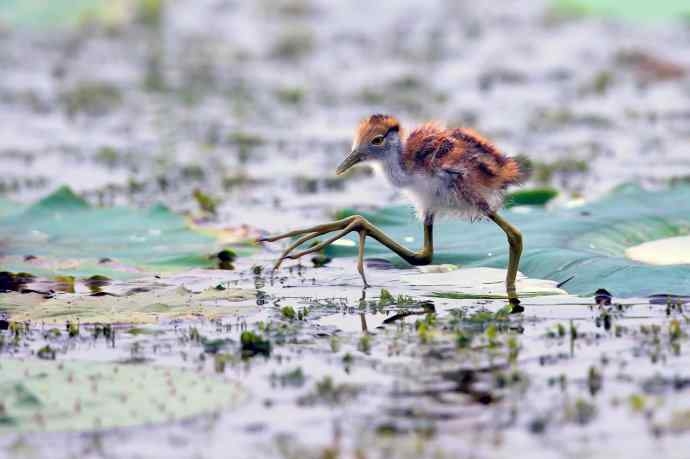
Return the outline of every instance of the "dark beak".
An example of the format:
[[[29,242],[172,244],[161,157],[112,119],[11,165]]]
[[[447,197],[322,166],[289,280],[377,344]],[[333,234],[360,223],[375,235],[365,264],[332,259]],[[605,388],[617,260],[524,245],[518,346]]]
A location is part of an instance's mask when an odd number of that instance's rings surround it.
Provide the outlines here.
[[[364,156],[357,150],[353,150],[343,161],[336,169],[336,174],[340,175],[347,171],[353,166],[364,160]]]

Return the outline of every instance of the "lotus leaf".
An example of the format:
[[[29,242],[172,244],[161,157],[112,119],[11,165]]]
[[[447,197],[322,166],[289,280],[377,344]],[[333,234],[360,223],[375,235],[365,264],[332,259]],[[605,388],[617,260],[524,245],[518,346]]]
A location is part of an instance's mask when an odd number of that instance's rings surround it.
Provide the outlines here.
[[[658,19],[677,18],[690,13],[690,6],[686,0],[664,0],[653,2],[642,0],[632,0],[628,1],[612,0],[555,0],[554,4],[557,10],[577,12],[581,14],[587,14],[613,16],[636,20],[645,21]]]
[[[160,205],[147,209],[134,209],[122,207],[93,207],[77,196],[69,188],[63,187],[35,204],[19,209],[9,210],[3,217],[0,206],[0,263],[4,271],[23,272],[46,276],[67,275],[82,277],[101,275],[116,279],[130,278],[148,271],[172,271],[196,267],[213,267],[219,264],[213,255],[222,248],[219,238],[195,228],[181,216]],[[240,255],[248,253],[244,248]]]
[[[0,390],[3,395],[3,409],[0,413],[0,434],[18,432],[75,431],[90,431],[173,422],[226,409],[241,402],[245,395],[240,385],[219,378],[203,376],[190,370],[127,364],[113,364],[71,361],[49,361],[6,359],[0,360]]]
[[[615,295],[627,297],[664,293],[684,295],[690,294],[690,264],[661,266],[635,261],[625,256],[626,250],[645,242],[690,234],[690,187],[680,186],[660,191],[646,191],[636,186],[628,185],[619,188],[598,201],[574,208],[565,208],[551,211],[535,207],[504,211],[507,218],[523,231],[525,248],[520,269],[528,277],[565,282],[564,288],[572,293],[590,295],[600,288],[606,288]],[[456,220],[439,221],[435,228],[435,263],[460,264],[467,267],[505,267],[507,259],[507,244],[504,235],[497,226],[487,222],[470,223]],[[373,221],[394,238],[411,246],[419,246],[422,228],[409,207],[399,206],[364,215]],[[368,256],[385,257],[400,265],[405,264],[375,241],[367,240]],[[356,255],[356,244],[331,247],[330,252],[335,255]],[[341,215],[355,214],[353,210],[346,210]]]
[[[72,26],[90,18],[95,18],[110,22],[115,22],[122,19],[128,6],[132,6],[133,2],[129,0],[52,0],[48,1],[40,0],[3,0],[0,4],[0,22],[21,26],[38,27]]]
[[[187,319],[203,317],[211,319],[240,314],[248,314],[254,311],[254,291],[228,288],[222,290],[211,288],[196,294],[180,287],[175,289],[155,290],[121,296],[89,296],[76,294],[57,294],[49,299],[38,293],[28,293],[22,294],[13,292],[0,295],[0,311],[8,314],[11,320],[20,321],[32,320],[48,323],[63,323],[67,321],[79,321],[83,323],[153,323],[160,320]]]

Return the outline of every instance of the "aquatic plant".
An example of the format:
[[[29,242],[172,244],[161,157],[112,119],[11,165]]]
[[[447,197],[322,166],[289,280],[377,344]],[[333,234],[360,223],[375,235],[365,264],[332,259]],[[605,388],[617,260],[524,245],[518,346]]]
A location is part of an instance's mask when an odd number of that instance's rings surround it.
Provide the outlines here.
[[[690,187],[680,186],[672,189],[650,192],[632,185],[620,187],[604,198],[576,209],[561,209],[551,212],[534,206],[528,213],[511,212],[510,219],[522,229],[526,243],[521,263],[521,271],[529,277],[567,283],[563,287],[572,293],[589,295],[603,287],[616,296],[643,296],[665,291],[680,295],[690,294],[690,287],[686,281],[690,269],[689,265],[657,266],[639,263],[626,257],[626,249],[650,240],[687,234],[690,223]],[[450,224],[441,222],[434,227],[435,261],[471,267],[504,267],[508,255],[503,247],[505,236],[499,231],[487,231],[488,227],[457,222]],[[377,223],[390,237],[399,240],[419,233],[419,229],[409,220],[410,208],[403,206],[380,210],[375,213],[363,213],[352,210],[339,214],[343,216],[359,213]],[[368,256],[388,259],[395,265],[403,264],[398,257],[389,255],[380,244],[373,242],[366,247]],[[358,248],[344,246],[328,247],[327,254],[355,256]],[[495,295],[455,295],[451,292],[439,292],[433,296],[461,299],[497,298]],[[521,296],[531,295],[530,291],[522,291]]]
[[[138,22],[148,26],[159,26],[162,19],[166,0],[137,0],[136,5],[136,18]]]
[[[369,334],[365,334],[360,337],[358,342],[357,345],[358,350],[366,354],[370,353],[371,349],[371,342],[372,340],[370,335]]]
[[[360,393],[360,387],[346,383],[336,384],[331,376],[326,376],[316,382],[313,391],[303,396],[298,399],[298,404],[303,405],[312,405],[322,403],[330,405],[338,405],[353,399]]]
[[[23,360],[4,358],[0,362],[0,386],[3,390],[2,410],[0,410],[0,433],[73,431],[84,432],[150,424],[162,424],[228,409],[244,398],[244,392],[237,383],[202,376],[187,370],[151,366],[44,360]],[[46,347],[41,350],[45,357],[54,358],[53,350]]]
[[[240,340],[242,356],[248,358],[258,355],[262,355],[267,357],[270,355],[272,346],[270,341],[251,331],[247,330],[241,333]]]
[[[383,288],[380,292],[378,305],[382,307],[384,306],[388,306],[392,304],[394,304],[395,300],[392,294],[387,289]]]
[[[70,89],[64,91],[60,96],[60,101],[69,115],[73,116],[82,112],[92,116],[102,115],[116,108],[122,103],[123,95],[118,87],[108,83],[99,81],[83,81],[78,83]]]
[[[193,197],[201,210],[208,213],[212,215],[216,215],[217,211],[217,200],[197,188],[193,192]]]
[[[219,249],[218,237],[223,235],[210,232],[202,232],[201,228],[194,227],[185,219],[162,206],[156,206],[146,209],[134,209],[118,207],[93,207],[67,187],[63,187],[33,205],[22,207],[8,215],[0,216],[0,232],[10,236],[3,241],[3,270],[14,272],[28,272],[35,275],[65,276],[57,279],[73,289],[74,277],[106,276],[111,279],[120,279],[141,276],[143,271],[172,271],[194,267],[211,267],[216,263],[207,256]],[[36,230],[51,240],[50,245],[32,236]],[[238,254],[247,253],[248,248],[243,248]],[[105,220],[109,223],[105,229],[102,224]]]
[[[297,314],[292,306],[283,306],[280,311],[282,316],[287,319],[289,320],[293,320],[296,318]]]
[[[231,288],[220,290],[212,288],[196,293],[180,287],[176,289],[154,289],[142,292],[133,292],[127,295],[88,296],[80,295],[70,297],[66,295],[45,297],[35,293],[23,294],[11,292],[0,295],[3,305],[3,309],[15,321],[33,320],[51,324],[62,324],[66,321],[97,324],[130,323],[152,323],[164,319],[204,317],[215,318],[235,314],[242,311],[249,312],[256,307],[241,303],[245,300],[255,298],[256,294],[254,291]],[[104,325],[103,333],[110,331],[109,325]]]
[[[588,161],[581,159],[569,159],[562,159],[547,163],[538,161],[533,162],[534,176],[535,181],[542,184],[550,184],[555,176],[562,175],[583,174],[589,171],[589,165]]]
[[[306,381],[306,377],[301,367],[296,368],[280,374],[274,373],[271,374],[270,378],[273,384],[277,384],[283,387],[302,387]]]
[[[312,52],[315,45],[315,37],[309,28],[291,28],[282,32],[274,45],[271,53],[273,57],[289,60],[293,60],[298,59]]]
[[[509,193],[505,196],[506,208],[525,205],[536,206],[542,206],[546,204],[557,196],[558,196],[558,190],[551,188],[536,188],[534,189],[521,190]]]
[[[284,87],[276,90],[275,94],[279,101],[285,104],[294,105],[298,105],[302,104],[305,98],[305,92],[303,88],[297,87]]]
[[[312,263],[315,268],[320,268],[325,266],[329,264],[332,260],[332,258],[328,256],[324,255],[318,255],[311,258]]]

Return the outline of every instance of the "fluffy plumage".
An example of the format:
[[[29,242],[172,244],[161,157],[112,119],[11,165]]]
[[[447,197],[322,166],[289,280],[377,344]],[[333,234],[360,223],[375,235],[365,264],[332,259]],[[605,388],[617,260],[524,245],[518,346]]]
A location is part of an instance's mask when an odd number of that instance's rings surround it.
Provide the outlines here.
[[[400,129],[400,124],[394,117],[386,115],[374,115],[360,123],[354,143],[361,145],[383,134],[392,145],[393,152],[373,160],[391,182],[405,191],[414,202],[421,216],[431,213],[438,215],[450,214],[472,219],[481,218],[497,211],[503,205],[503,194],[508,186],[520,184],[527,178],[527,174],[516,160],[503,154],[489,141],[472,129],[462,128],[449,129],[437,122],[426,123],[414,129],[406,137]]]
[[[510,185],[519,183],[527,177],[517,161],[502,154],[494,145],[474,131],[467,129],[447,129],[438,123],[427,123],[415,129],[407,137],[401,130],[400,124],[394,117],[380,114],[365,119],[358,127],[351,150],[336,168],[338,176],[361,162],[372,162],[394,185],[406,191],[415,203],[424,225],[423,247],[418,251],[412,251],[391,238],[361,215],[351,216],[332,223],[302,229],[263,239],[269,242],[296,236],[301,236],[286,249],[276,263],[274,269],[278,269],[285,258],[296,259],[322,249],[354,231],[359,234],[358,270],[366,289],[368,285],[364,272],[365,241],[368,237],[375,239],[412,265],[426,265],[433,261],[433,227],[436,216],[449,213],[474,219],[486,217],[498,225],[507,237],[509,256],[506,274],[506,292],[513,312],[525,311],[518,298],[515,283],[523,245],[521,233],[496,212],[503,203],[503,191]],[[315,238],[335,231],[339,232],[323,242],[312,243],[308,249],[295,252],[301,246]]]

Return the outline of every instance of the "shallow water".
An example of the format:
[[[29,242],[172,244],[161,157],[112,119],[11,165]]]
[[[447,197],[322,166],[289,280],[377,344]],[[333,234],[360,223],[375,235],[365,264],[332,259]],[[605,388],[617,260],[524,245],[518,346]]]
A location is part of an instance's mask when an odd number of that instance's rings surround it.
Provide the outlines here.
[[[556,18],[540,2],[504,2],[482,6],[447,1],[390,3],[305,1],[241,2],[206,0],[170,2],[160,27],[124,26],[120,29],[2,30],[0,49],[3,77],[0,83],[0,191],[3,199],[29,203],[65,183],[96,205],[147,206],[159,201],[221,227],[249,226],[249,233],[271,233],[328,219],[341,207],[372,209],[400,202],[402,197],[368,172],[334,180],[332,171],[348,149],[353,128],[364,114],[389,110],[410,124],[433,117],[478,128],[510,154],[522,153],[545,163],[531,185],[547,183],[563,191],[554,207],[594,199],[619,184],[634,181],[653,187],[688,178],[690,121],[688,76],[666,79],[633,53],[638,50],[689,69],[690,30],[684,23],[636,25],[594,19]],[[253,290],[235,314],[216,319],[163,320],[143,326],[118,325],[114,342],[93,337],[93,327],[82,322],[79,337],[43,337],[52,326],[37,321],[15,346],[6,330],[0,358],[33,358],[48,343],[58,359],[180,367],[198,372],[200,378],[223,378],[242,385],[248,398],[234,407],[180,421],[97,432],[0,434],[2,457],[296,457],[651,457],[685,457],[690,421],[687,305],[652,304],[648,298],[613,300],[613,305],[596,305],[595,299],[562,294],[524,298],[525,314],[515,317],[494,316],[506,301],[433,297],[437,291],[500,292],[502,272],[422,274],[372,262],[367,269],[371,288],[364,292],[352,258],[337,258],[324,268],[300,267],[268,273],[280,247],[274,245],[237,260],[234,271],[197,269],[105,285],[103,291],[120,294],[132,288],[202,291],[218,286]],[[241,358],[240,335],[250,329],[271,340],[272,354]],[[218,201],[216,215],[203,214],[191,193],[198,188]],[[280,309],[309,310],[303,320],[288,320]],[[54,288],[41,278],[32,288]],[[382,288],[395,298],[381,303]],[[553,282],[535,281],[553,291]]]
[[[11,457],[31,450],[34,457],[42,457],[57,447],[63,456],[164,457],[321,457],[326,448],[337,448],[343,457],[446,456],[500,457],[527,454],[553,458],[571,454],[583,457],[646,456],[660,449],[671,457],[683,457],[688,401],[686,393],[687,308],[651,304],[647,299],[630,299],[612,306],[595,306],[592,299],[566,295],[525,298],[526,314],[494,321],[474,315],[480,310],[498,311],[506,302],[498,300],[455,300],[429,297],[430,287],[411,286],[399,279],[411,273],[389,270],[371,272],[373,287],[363,292],[348,260],[337,259],[332,266],[274,278],[239,272],[196,272],[163,280],[197,290],[223,282],[264,292],[255,311],[214,321],[199,320],[153,325],[157,333],[131,334],[122,326],[113,345],[91,337],[88,326],[82,325],[82,337],[49,339],[60,360],[119,361],[143,357],[145,365],[183,366],[208,377],[221,376],[241,383],[250,396],[244,403],[211,416],[163,426],[134,427],[95,434],[47,434],[5,435],[0,437]],[[241,328],[259,329],[271,322],[270,338],[274,346],[270,359],[258,356],[243,361],[236,352]],[[38,329],[19,348],[5,347],[4,358],[28,356],[45,344]],[[191,337],[191,326],[205,339],[230,339],[217,355]],[[287,320],[279,311],[286,305],[309,309],[305,320]],[[379,305],[380,285],[390,290],[400,304]],[[217,368],[218,356],[230,356],[222,371]],[[495,292],[501,289],[490,276],[485,281]],[[458,337],[474,337],[459,348]],[[264,255],[252,261],[268,262]],[[430,301],[436,313],[429,315]],[[679,333],[671,337],[674,325]]]

